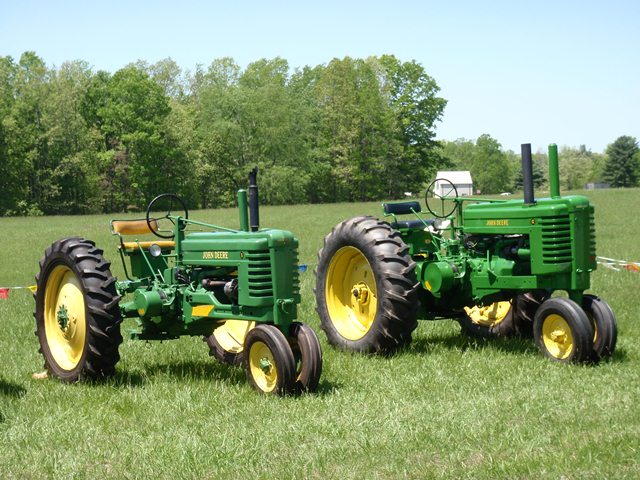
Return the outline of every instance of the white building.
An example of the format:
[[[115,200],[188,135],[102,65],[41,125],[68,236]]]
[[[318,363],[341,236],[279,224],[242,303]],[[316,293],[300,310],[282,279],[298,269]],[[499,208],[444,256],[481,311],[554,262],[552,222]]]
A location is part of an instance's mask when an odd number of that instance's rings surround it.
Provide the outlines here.
[[[442,179],[447,180],[455,186],[457,190],[458,196],[464,196],[473,195],[473,182],[471,176],[470,171],[438,171],[437,174],[436,179]],[[437,181],[435,188],[435,193],[441,197],[454,196],[455,194],[448,183]]]

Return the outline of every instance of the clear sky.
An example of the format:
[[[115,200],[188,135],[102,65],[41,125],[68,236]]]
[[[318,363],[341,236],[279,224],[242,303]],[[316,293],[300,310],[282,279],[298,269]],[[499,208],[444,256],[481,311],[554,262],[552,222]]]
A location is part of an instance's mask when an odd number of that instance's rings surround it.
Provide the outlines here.
[[[230,55],[242,67],[255,60],[279,56],[287,60],[292,68],[325,64],[335,58],[393,54],[402,61],[419,61],[440,86],[442,96],[449,101],[442,122],[437,126],[438,137],[449,140],[460,138],[474,139],[486,132],[498,140],[504,148],[519,151],[520,143],[532,142],[534,150],[545,149],[548,143],[573,146],[585,145],[598,153],[622,134],[640,138],[640,0],[526,1],[376,1],[270,1],[266,0],[180,1],[0,0],[0,56],[10,55],[17,60],[24,51],[33,50],[50,66],[58,66],[66,60],[85,60],[95,69],[113,72],[138,59],[153,63],[169,56],[184,69],[193,70],[197,64],[208,66],[213,59]]]

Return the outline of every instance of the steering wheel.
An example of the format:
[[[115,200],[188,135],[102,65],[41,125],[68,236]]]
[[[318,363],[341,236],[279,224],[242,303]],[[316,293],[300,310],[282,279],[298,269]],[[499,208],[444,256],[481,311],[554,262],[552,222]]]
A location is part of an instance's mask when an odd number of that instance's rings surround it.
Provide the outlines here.
[[[431,214],[438,218],[445,218],[450,216],[455,210],[457,206],[455,202],[450,210],[446,210],[445,202],[453,199],[458,198],[458,193],[454,184],[447,179],[437,178],[428,187],[425,194],[425,203],[428,210]]]
[[[188,210],[183,200],[174,194],[170,193],[165,193],[157,196],[148,204],[146,211],[146,220],[149,230],[156,236],[161,238],[170,239],[174,237],[173,228],[170,235],[160,233],[161,229],[158,226],[158,221],[164,219],[169,220],[175,227],[175,222],[173,218],[171,218],[174,205],[179,208],[181,208],[185,215],[179,215],[183,218],[188,219]],[[155,208],[166,209],[166,214],[158,217],[151,217],[151,213]]]

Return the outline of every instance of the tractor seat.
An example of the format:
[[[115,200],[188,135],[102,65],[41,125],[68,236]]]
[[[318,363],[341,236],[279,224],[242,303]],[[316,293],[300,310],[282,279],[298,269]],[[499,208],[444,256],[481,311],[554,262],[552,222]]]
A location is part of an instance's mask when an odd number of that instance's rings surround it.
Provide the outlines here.
[[[419,228],[422,229],[425,227],[425,223],[431,227],[434,223],[434,219],[425,219],[424,222],[420,220],[397,221],[391,224],[392,227],[397,229],[398,228],[415,229]]]
[[[171,240],[158,240],[134,242],[123,242],[122,235],[136,235],[149,234],[153,233],[145,219],[139,220],[115,220],[111,221],[111,233],[120,237],[120,248],[128,252],[133,252],[141,249],[146,250],[152,245],[157,244],[163,250],[169,250],[175,248],[175,241]],[[151,224],[154,229],[158,229],[157,221],[152,219]]]

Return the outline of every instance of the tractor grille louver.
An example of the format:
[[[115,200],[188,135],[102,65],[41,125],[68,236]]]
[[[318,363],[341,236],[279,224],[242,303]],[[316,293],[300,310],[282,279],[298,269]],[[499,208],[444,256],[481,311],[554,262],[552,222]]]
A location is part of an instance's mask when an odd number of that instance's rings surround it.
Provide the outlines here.
[[[248,279],[249,295],[253,297],[269,297],[273,295],[273,286],[270,254],[269,250],[261,250],[247,253],[247,257],[249,261],[248,270]]]
[[[561,215],[552,217],[542,218],[540,222],[542,226],[542,241],[543,263],[548,264],[556,264],[570,262],[572,261],[571,227],[569,215]]]
[[[298,248],[294,248],[292,254],[292,293],[295,295],[299,295],[300,291],[299,277],[298,260]]]
[[[595,229],[594,210],[591,206],[589,213],[589,226],[590,230],[589,247],[589,251],[590,259],[593,259],[595,262],[596,252],[596,233]]]

